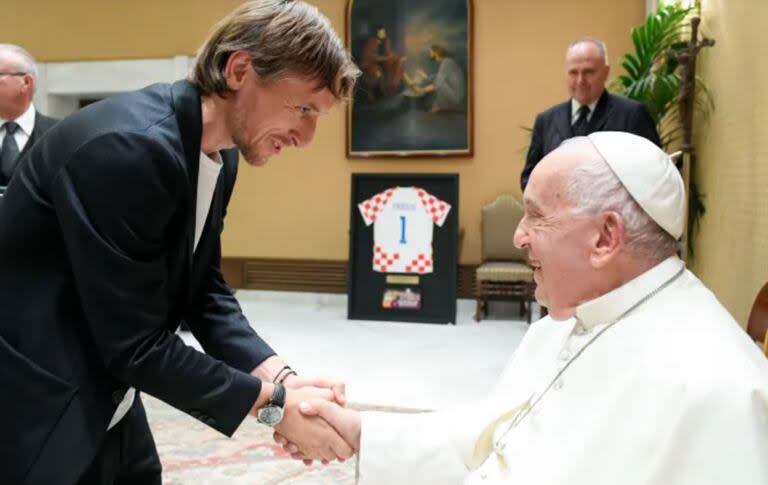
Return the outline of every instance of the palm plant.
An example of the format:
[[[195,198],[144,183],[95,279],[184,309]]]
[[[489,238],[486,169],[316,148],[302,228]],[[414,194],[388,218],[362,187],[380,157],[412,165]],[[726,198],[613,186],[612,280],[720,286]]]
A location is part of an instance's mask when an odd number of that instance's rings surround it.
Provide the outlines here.
[[[644,103],[655,121],[664,149],[668,151],[679,141],[682,135],[682,124],[679,109],[681,82],[677,59],[669,53],[684,47],[690,34],[690,26],[689,17],[699,9],[695,7],[684,7],[676,3],[660,5],[656,13],[649,15],[641,26],[632,29],[631,34],[635,52],[625,54],[621,64],[627,72],[613,82],[610,87],[612,91]],[[691,163],[691,183],[689,192],[689,205],[688,244],[689,254],[693,253],[693,237],[701,217],[705,211],[703,196],[698,190],[694,182],[693,172],[694,168]],[[713,101],[703,82],[697,76],[694,97],[694,109],[699,115],[699,119],[706,119],[713,109]]]

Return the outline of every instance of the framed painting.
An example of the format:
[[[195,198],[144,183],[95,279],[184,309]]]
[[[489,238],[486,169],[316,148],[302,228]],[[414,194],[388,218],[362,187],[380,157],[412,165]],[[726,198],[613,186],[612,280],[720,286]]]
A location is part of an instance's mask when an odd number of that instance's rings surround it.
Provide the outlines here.
[[[347,7],[347,43],[362,73],[347,110],[347,155],[352,158],[375,157],[455,156],[471,156],[473,152],[472,57],[472,0],[349,0]]]

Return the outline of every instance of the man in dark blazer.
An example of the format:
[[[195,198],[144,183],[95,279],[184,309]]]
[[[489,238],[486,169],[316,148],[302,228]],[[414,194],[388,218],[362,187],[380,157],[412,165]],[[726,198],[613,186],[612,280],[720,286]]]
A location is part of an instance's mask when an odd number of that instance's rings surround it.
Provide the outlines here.
[[[217,26],[200,51],[189,80],[157,85],[95,103],[59,122],[25,155],[0,207],[0,479],[2,484],[160,484],[162,470],[138,392],[149,393],[230,437],[249,413],[291,438],[305,458],[327,460],[351,457],[352,449],[321,419],[308,420],[297,411],[300,402],[315,395],[344,403],[342,383],[296,375],[252,329],[220,274],[220,232],[237,173],[237,148],[249,165],[260,165],[285,148],[306,146],[312,140],[318,118],[349,96],[359,72],[326,18],[304,2],[255,0],[237,8]],[[187,347],[175,332],[184,320],[206,352]],[[295,42],[296,32],[303,32],[301,43]]]
[[[32,103],[37,79],[37,70],[34,59],[26,50],[19,46],[11,44],[0,44],[0,194],[4,191],[10,181],[19,160],[44,133],[59,120],[42,115],[36,110]]]
[[[596,131],[625,131],[644,137],[661,146],[655,124],[646,107],[642,103],[620,96],[610,94],[604,88],[610,72],[605,44],[598,39],[585,37],[578,39],[569,45],[566,55],[567,86],[571,99],[563,103],[556,105],[537,115],[525,164],[520,178],[521,188],[524,191],[531,173],[541,159],[560,145],[564,140],[576,136],[585,136]]]

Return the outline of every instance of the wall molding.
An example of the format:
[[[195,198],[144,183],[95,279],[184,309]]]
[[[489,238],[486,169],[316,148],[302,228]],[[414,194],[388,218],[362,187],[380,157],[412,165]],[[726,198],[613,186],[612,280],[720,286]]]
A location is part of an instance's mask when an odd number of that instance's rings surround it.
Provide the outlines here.
[[[348,261],[265,258],[226,258],[222,259],[222,272],[227,283],[231,288],[282,291],[293,291],[347,294]],[[457,281],[457,297],[462,298],[474,298],[475,272],[477,265],[459,265]]]
[[[86,98],[100,98],[115,94],[140,89],[150,84],[161,82],[172,82],[186,77],[195,58],[187,56],[176,56],[170,58],[67,62],[38,63],[38,78],[33,101],[37,109],[45,114],[56,117],[63,117],[77,110],[79,106],[79,100]]]

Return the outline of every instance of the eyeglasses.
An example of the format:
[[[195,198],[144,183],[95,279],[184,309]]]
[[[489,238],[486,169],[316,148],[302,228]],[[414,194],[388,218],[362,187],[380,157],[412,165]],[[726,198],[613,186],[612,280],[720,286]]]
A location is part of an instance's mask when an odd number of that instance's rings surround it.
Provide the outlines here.
[[[28,73],[24,72],[0,72],[0,77],[7,76],[24,76]]]

